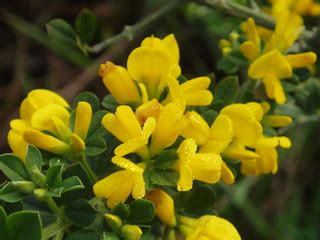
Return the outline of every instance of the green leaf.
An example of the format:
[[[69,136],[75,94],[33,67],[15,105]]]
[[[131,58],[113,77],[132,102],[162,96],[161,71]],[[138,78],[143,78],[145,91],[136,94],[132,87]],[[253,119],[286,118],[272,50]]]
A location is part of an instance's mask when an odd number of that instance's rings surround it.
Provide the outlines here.
[[[150,191],[153,190],[154,190],[155,186],[152,181],[151,178],[151,176],[153,169],[149,168],[147,169],[143,172],[143,176],[146,190]]]
[[[2,206],[0,206],[0,221],[1,223],[5,223],[5,222],[7,218],[7,216],[6,212]]]
[[[102,236],[101,240],[120,240],[120,239],[115,233],[111,232],[103,232],[103,236]]]
[[[96,156],[100,154],[105,151],[107,147],[104,139],[100,137],[96,137],[94,138],[90,138],[86,143],[86,155],[91,156]]]
[[[161,186],[175,186],[179,178],[179,174],[175,171],[173,170],[166,170],[154,169],[151,173],[151,180],[153,183],[154,184]]]
[[[179,157],[176,149],[167,149],[169,150],[164,150],[158,154],[155,160],[153,165],[157,168],[164,170],[171,168],[175,163],[178,159]]]
[[[8,182],[0,191],[0,200],[4,201],[5,202],[12,203],[17,202],[23,199],[27,194],[24,193],[18,190],[12,183],[13,182]]]
[[[4,239],[9,240],[23,240],[28,239],[37,240],[41,240],[42,236],[42,224],[40,218],[40,216],[38,212],[33,212],[23,211],[21,212],[17,212],[10,215],[7,219],[4,230]]]
[[[21,159],[12,154],[4,154],[0,155],[0,170],[4,171],[3,172],[9,179],[17,181],[22,180],[30,180],[30,177]]]
[[[101,104],[102,104],[103,107],[107,110],[111,112],[114,112],[116,109],[118,105],[117,101],[115,100],[113,96],[109,94],[105,97],[104,98]]]
[[[214,99],[211,105],[210,106],[211,109],[215,111],[218,111],[219,112],[225,105],[223,101],[219,99]]]
[[[115,215],[119,216],[122,220],[126,220],[130,215],[130,211],[127,205],[126,205],[121,202],[119,202],[112,210],[112,214]]]
[[[232,57],[228,56],[227,56],[218,60],[217,65],[217,69],[221,70],[228,74],[233,74],[237,72],[239,68],[239,64],[236,63]]]
[[[238,96],[239,92],[239,81],[237,76],[228,76],[220,81],[216,87],[214,91],[214,95],[216,100],[221,100],[226,105],[230,104],[235,102]]]
[[[211,126],[215,119],[218,115],[218,112],[213,110],[208,110],[206,111],[202,114],[201,115],[206,121],[207,122],[209,126]]]
[[[209,187],[205,185],[202,185],[192,189],[191,194],[185,206],[185,210],[188,212],[196,214],[201,214],[205,213],[207,209],[213,207],[214,204],[216,200],[216,195],[214,191]]]
[[[64,187],[59,187],[57,188],[56,188],[52,190],[46,192],[45,195],[46,196],[51,197],[60,198],[64,189],[62,188]]]
[[[62,180],[62,173],[63,165],[59,164],[60,165],[57,165],[50,167],[46,173],[47,180],[47,184],[49,187],[50,188],[55,188],[60,187]]]
[[[99,240],[101,239],[98,233],[88,230],[83,230],[81,231],[75,232],[70,234],[66,239],[67,240]]]
[[[141,240],[152,240],[157,239],[153,234],[149,233],[145,233],[141,236]]]
[[[75,176],[79,177],[83,185],[88,187],[90,186],[90,182],[87,175],[86,171],[80,163],[75,163],[70,165],[64,170],[63,175],[63,179],[66,179]]]
[[[100,110],[94,113],[92,118],[90,127],[88,133],[88,139],[89,141],[90,137],[95,137],[96,133],[100,130],[99,129],[103,128],[102,124],[101,123],[102,119],[107,113],[108,112],[104,110]],[[104,133],[105,132],[107,131],[103,129]]]
[[[7,215],[3,207],[1,205],[0,208],[0,239],[4,239],[4,235],[3,237],[4,232],[4,228],[7,217]]]
[[[88,9],[83,9],[77,17],[76,19],[75,26],[77,32],[81,39],[84,43],[90,43],[93,37],[96,30],[97,25],[97,21],[96,17],[93,12]]]
[[[65,207],[65,214],[68,219],[75,225],[81,227],[85,227],[91,224],[94,220],[96,216],[96,212],[95,210],[86,199],[80,198],[71,204]]]
[[[64,20],[62,19],[54,19],[52,20],[46,24],[48,35],[51,41],[55,44],[62,47],[67,48],[75,48],[77,47],[76,40],[76,35],[74,30],[71,25]]]
[[[31,177],[33,174],[33,170],[35,167],[41,171],[42,165],[42,157],[40,151],[35,147],[29,144],[25,161],[26,168],[30,175]]]
[[[99,99],[94,93],[90,92],[83,92],[80,94],[74,99],[73,104],[73,108],[76,108],[79,102],[82,101],[90,103],[90,104],[92,108],[93,113],[99,110],[100,110],[100,103]]]
[[[62,193],[64,193],[75,190],[82,189],[84,188],[84,184],[83,186],[82,182],[79,177],[75,176],[72,176],[72,177],[65,179],[61,184],[61,186],[63,189]]]
[[[130,215],[128,221],[133,224],[142,224],[150,222],[153,218],[155,213],[154,205],[155,204],[150,201],[142,199],[139,199],[134,201],[129,205]]]

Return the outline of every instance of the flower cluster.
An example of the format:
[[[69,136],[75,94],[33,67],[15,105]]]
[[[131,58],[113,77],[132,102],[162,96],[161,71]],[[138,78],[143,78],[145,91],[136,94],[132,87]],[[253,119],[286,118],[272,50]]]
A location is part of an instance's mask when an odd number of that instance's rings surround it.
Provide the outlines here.
[[[30,92],[27,97],[23,101],[20,108],[20,119],[15,119],[10,122],[11,129],[8,135],[8,142],[13,152],[23,160],[24,160],[27,152],[27,147],[29,144],[34,145],[44,150],[57,154],[70,154],[80,152],[84,150],[86,136],[90,125],[92,112],[91,105],[86,102],[79,102],[75,111],[75,119],[73,128],[70,127],[70,114],[68,110],[69,105],[62,97],[55,93],[44,89],[38,89]]]
[[[245,33],[245,41],[239,44],[239,49],[242,55],[249,61],[248,76],[254,80],[261,80],[265,87],[266,93],[269,98],[274,100],[279,104],[284,104],[287,98],[281,82],[281,80],[291,78],[293,75],[293,69],[298,68],[309,67],[316,62],[317,57],[314,52],[290,53],[290,49],[296,41],[304,28],[303,23],[303,19],[297,13],[289,12],[287,8],[280,8],[283,10],[276,10],[277,14],[273,14],[276,20],[275,30],[273,31],[260,27],[256,26],[255,21],[250,17],[242,26]],[[232,42],[224,39],[219,42],[224,54],[229,54],[233,47]],[[274,1],[274,6],[281,2],[282,3],[286,1]]]
[[[147,186],[148,173],[159,164],[159,155],[166,151],[176,152],[176,160],[165,168],[168,172],[172,170],[180,174],[175,186],[178,191],[190,191],[193,187],[193,181],[197,181],[212,184],[222,181],[228,184],[235,183],[235,176],[230,168],[228,161],[241,162],[241,172],[246,175],[256,175],[276,172],[278,167],[276,146],[287,148],[291,146],[290,140],[285,137],[269,136],[263,132],[264,127],[284,127],[291,123],[291,117],[268,114],[270,106],[267,102],[258,103],[254,102],[231,104],[222,108],[211,124],[189,106],[207,106],[211,104],[213,99],[212,93],[208,90],[210,83],[209,77],[200,77],[182,82],[178,78],[181,73],[179,62],[179,50],[173,34],[161,39],[151,36],[142,41],[141,46],[133,50],[128,58],[127,69],[109,62],[100,66],[100,74],[106,87],[119,104],[115,112],[106,114],[102,120],[102,125],[122,143],[115,148],[112,162],[123,169],[109,175],[95,184],[93,189],[96,196],[107,199],[107,204],[111,209],[119,202],[125,203],[131,193],[134,199],[146,198],[154,202],[156,207],[156,215],[166,224],[173,227],[177,224],[172,198],[165,192],[156,186]],[[192,239],[202,231],[207,231],[209,235],[215,233],[208,228],[207,230],[198,229],[189,236],[189,230],[187,236]],[[210,226],[215,224],[215,220],[207,220]],[[132,159],[132,153],[136,154],[139,160]],[[222,219],[217,228],[225,223]]]

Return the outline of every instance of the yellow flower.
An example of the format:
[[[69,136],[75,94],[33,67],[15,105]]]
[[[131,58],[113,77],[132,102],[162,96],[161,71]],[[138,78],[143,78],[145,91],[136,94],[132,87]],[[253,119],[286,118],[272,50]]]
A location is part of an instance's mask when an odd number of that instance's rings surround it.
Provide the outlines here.
[[[16,155],[23,160],[25,159],[28,143],[24,140],[23,135],[24,131],[30,127],[30,123],[27,121],[20,119],[15,119],[10,122],[10,126],[11,128],[8,134],[7,139],[8,142],[11,149],[15,155]]]
[[[228,116],[231,120],[233,125],[233,129],[234,137],[233,141],[241,144],[247,146],[254,144],[262,135],[262,126],[256,118],[256,112],[251,108],[249,104],[242,104],[232,104],[223,108],[219,113]]]
[[[22,103],[20,109],[20,115],[22,119],[16,119],[11,122],[11,129],[8,134],[8,141],[10,146],[14,153],[24,160],[28,144],[31,144],[44,150],[58,154],[67,154],[85,151],[85,141],[91,122],[92,112],[91,105],[86,102],[79,102],[76,111],[74,133],[71,132],[69,125],[70,113],[66,108],[70,105],[60,96],[48,90],[38,89],[30,92],[27,97]],[[51,132],[53,136],[47,134],[42,131],[47,131]]]
[[[268,114],[270,107],[269,103],[265,102],[262,102],[261,105],[263,109],[263,114],[264,114],[263,118],[261,122],[264,125],[269,126],[274,128],[285,127],[291,124],[292,123],[292,119],[290,116],[280,115],[272,115]]]
[[[277,152],[276,147],[280,146],[284,148],[291,148],[291,143],[289,138],[281,136],[283,137],[263,137],[258,140],[254,147],[258,155],[259,153],[259,158],[253,159],[247,161],[243,161],[241,165],[241,172],[245,175],[256,175],[261,174],[276,173],[278,169],[278,165],[277,160],[278,156]]]
[[[141,128],[140,124],[132,109],[128,106],[119,106],[116,110],[115,114],[110,113],[106,114],[102,120],[102,125],[118,139],[124,143],[115,148],[115,154],[118,156],[123,156],[129,153],[135,152],[139,154],[142,158],[148,158],[149,154],[147,146],[149,137],[155,128],[156,122],[153,117],[149,117],[145,122],[143,128]]]
[[[103,81],[108,90],[116,100],[120,104],[138,105],[141,103],[141,99],[138,88],[134,81],[131,78],[127,70],[120,66],[116,65],[108,61],[104,64],[100,65],[99,75],[103,78]]]
[[[228,156],[232,156],[233,158],[242,159],[241,164],[241,172],[246,175],[254,175],[270,173],[274,173],[278,170],[277,158],[277,154],[276,147],[280,146],[284,148],[289,148],[291,144],[290,140],[286,137],[272,137],[262,136],[256,141],[257,142],[249,147],[256,151],[246,150],[243,146],[239,145],[230,146],[227,152]],[[246,104],[254,113],[255,111],[256,120],[261,122],[263,125],[268,126],[275,128],[288,126],[292,121],[291,117],[287,116],[279,115],[274,115],[268,114],[270,109],[270,105],[266,102],[259,103],[250,103]]]
[[[320,15],[320,4],[316,2],[313,0],[280,0],[282,1],[276,0],[269,0],[272,4],[272,10],[275,15],[279,15],[285,11],[289,11],[294,12],[301,15],[305,15],[318,16]]]
[[[157,154],[162,150],[172,145],[176,140],[181,133],[183,128],[185,125],[185,120],[183,115],[185,109],[184,104],[179,101],[175,101],[170,103],[163,107],[159,116],[157,120],[156,126],[152,134],[150,148],[150,156],[153,157]]]
[[[255,60],[250,66],[248,72],[249,77],[253,79],[261,79],[266,88],[266,92],[269,98],[274,99],[278,104],[282,104],[286,101],[286,97],[282,86],[280,81],[281,79],[288,78],[292,76],[292,69],[289,63],[283,55],[277,50],[273,50],[263,55]]]
[[[127,68],[130,75],[133,79],[145,85],[149,98],[150,99],[154,98],[154,97],[158,98],[164,89],[163,78],[166,74],[172,74],[174,78],[179,77],[181,70],[178,64],[179,60],[179,49],[176,41],[173,34],[167,36],[163,39],[156,38],[152,36],[143,40],[140,47],[133,50],[130,54],[127,61]]]
[[[253,19],[251,18],[249,18],[246,23],[245,27],[245,31],[247,36],[247,41],[246,41],[240,45],[240,50],[243,55],[248,59],[251,61],[252,61],[257,58],[260,54],[260,44],[261,40],[258,33],[258,30]]]
[[[24,135],[25,140],[30,144],[32,144],[42,149],[58,154],[78,153],[85,150],[85,142],[89,128],[91,123],[92,113],[92,109],[90,104],[86,102],[80,101],[77,106],[75,113],[75,124],[74,129],[72,133],[69,127],[69,120],[65,121],[68,119],[65,115],[66,120],[63,120],[63,114],[57,115],[59,114],[53,115],[54,111],[51,112],[49,111],[53,105],[49,105],[39,110],[32,116],[31,123],[33,123],[35,116],[39,115],[39,122],[42,124],[32,124],[32,129],[27,129]],[[48,135],[41,132],[40,130],[48,130],[54,134],[54,137]],[[52,146],[60,146],[58,150]],[[67,148],[62,146],[69,146]],[[42,125],[42,128],[38,127]],[[52,142],[55,141],[55,145]],[[51,142],[48,140],[51,139]],[[52,127],[48,128],[52,125]]]
[[[15,119],[10,122],[11,129],[8,134],[8,143],[14,154],[18,156],[22,159],[24,159],[26,154],[28,143],[23,136],[25,131],[30,128],[36,129],[40,131],[45,130],[51,131],[55,131],[55,127],[51,119],[55,117],[62,119],[60,120],[68,124],[70,115],[66,108],[70,106],[62,97],[55,93],[48,90],[42,89],[38,89],[31,91],[28,95],[23,101],[20,107],[20,115],[21,119]]]
[[[285,56],[287,61],[288,61],[292,68],[297,68],[306,67],[311,65],[315,63],[317,59],[317,55],[313,52],[304,52],[306,53],[290,54],[289,54]]]
[[[226,240],[224,239],[233,240],[240,240],[241,238],[238,232],[234,226],[228,221],[222,218],[211,215],[205,215],[197,219],[181,216],[179,219],[179,229],[181,233],[185,236],[187,240],[199,240],[197,239],[206,240]]]
[[[293,45],[293,44],[297,39],[303,30],[304,28],[303,24],[303,20],[299,15],[294,13],[285,12],[283,13],[277,17],[277,22],[276,24],[274,33],[269,41],[266,45],[266,51],[272,50],[275,49],[279,50],[280,52],[284,52]]]
[[[145,198],[151,201],[155,204],[155,213],[160,220],[167,225],[172,227],[176,226],[176,220],[174,206],[174,202],[171,196],[169,195],[165,192],[159,189],[156,189],[146,194]]]
[[[185,103],[185,105],[192,106],[205,106],[210,105],[213,99],[213,97],[212,93],[208,90],[207,90],[209,86],[211,81],[210,78],[206,77],[198,77],[189,80],[183,83],[179,86],[180,90],[176,90],[172,89],[168,95],[168,97],[161,103],[163,104],[168,102],[171,101],[171,93],[177,93],[177,91],[181,91],[181,97]]]
[[[77,106],[76,110],[75,119],[74,130],[73,132],[77,135],[83,140],[85,140],[87,137],[88,131],[91,123],[92,113],[92,109],[90,104],[86,102],[80,101]]]
[[[42,131],[31,129],[26,129],[23,134],[23,137],[26,142],[30,144],[34,145],[39,148],[53,153],[60,154],[66,154],[71,152],[70,146],[62,141],[61,141],[54,137],[41,132]]]
[[[287,100],[280,80],[292,76],[292,68],[308,67],[316,62],[316,53],[311,52],[295,54],[283,55],[294,43],[299,36],[303,29],[303,19],[297,14],[284,11],[281,15],[277,16],[275,31],[265,41],[264,48],[261,50],[261,39],[259,35],[260,31],[256,26],[252,18],[248,19],[245,25],[245,29],[247,37],[247,41],[243,42],[240,47],[240,51],[246,58],[252,62],[248,70],[248,76],[253,79],[261,79],[266,88],[266,92],[268,97],[275,100],[278,104],[282,104]]]
[[[199,153],[210,153],[219,154],[223,152],[228,147],[232,140],[234,136],[233,129],[233,125],[231,119],[227,115],[219,114],[210,128],[209,127],[206,122],[198,113],[194,112],[190,112],[186,114],[187,120],[188,118],[188,123],[183,130],[182,135],[186,138],[192,138],[200,146]],[[232,172],[222,160],[221,167],[221,179],[226,183],[230,184],[234,183],[234,176]]]
[[[190,138],[183,141],[177,150],[179,158],[175,165],[174,169],[180,173],[180,177],[177,184],[178,191],[187,191],[191,189],[193,184],[193,179],[209,183],[213,183],[217,182],[220,178],[220,173],[222,161],[220,155],[213,153],[196,153],[197,147],[196,142]]]
[[[124,169],[116,172],[97,182],[93,187],[94,194],[98,197],[107,199],[107,203],[108,207],[112,208],[119,202],[124,203],[131,193],[134,199],[142,199],[145,195],[145,184],[143,178],[143,172],[146,166],[142,163],[136,164],[122,157],[116,156],[112,158],[112,162],[120,167]]]
[[[51,91],[44,89],[36,89],[29,92],[28,96],[24,99],[20,107],[20,115],[21,119],[28,121],[30,121],[32,116],[35,112],[35,111],[40,109],[45,106],[52,104],[56,104],[64,107],[68,109],[69,105],[62,97],[55,93]]]

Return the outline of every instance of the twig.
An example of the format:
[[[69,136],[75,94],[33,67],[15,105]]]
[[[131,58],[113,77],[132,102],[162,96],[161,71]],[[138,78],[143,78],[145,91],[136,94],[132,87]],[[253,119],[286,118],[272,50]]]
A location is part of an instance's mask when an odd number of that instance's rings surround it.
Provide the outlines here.
[[[97,59],[91,64],[75,78],[67,85],[57,91],[60,95],[64,96],[67,100],[72,101],[76,95],[85,89],[87,85],[98,77],[98,71],[99,65],[107,60],[115,60],[116,56],[119,56],[119,53],[123,52],[128,46],[128,44],[119,44],[108,51]]]
[[[164,16],[178,6],[180,3],[187,2],[187,0],[170,0],[168,3],[158,10],[142,19],[141,21],[133,25],[127,26],[125,26],[122,32],[97,44],[91,47],[90,50],[91,53],[99,53],[110,45],[116,42],[123,40],[131,41],[137,32],[138,32],[150,25],[156,21],[160,18]]]
[[[255,8],[249,8],[243,5],[227,0],[197,0],[198,3],[217,10],[221,10],[230,15],[233,16],[239,17],[243,19],[247,19],[248,17],[252,17],[258,25],[263,26],[267,28],[273,29],[275,26],[275,21],[270,16]]]

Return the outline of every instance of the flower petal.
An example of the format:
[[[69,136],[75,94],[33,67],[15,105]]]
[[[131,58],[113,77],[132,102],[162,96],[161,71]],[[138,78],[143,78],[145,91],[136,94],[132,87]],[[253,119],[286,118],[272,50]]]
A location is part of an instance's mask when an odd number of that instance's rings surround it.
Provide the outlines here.
[[[218,181],[219,181],[221,172],[222,159],[221,159],[220,155],[212,153],[198,153],[194,155],[194,157],[190,160],[189,165],[189,166],[192,172],[193,178],[200,181],[208,183],[214,183]]]
[[[250,66],[248,72],[249,77],[253,78],[254,79],[260,79],[266,77],[272,77],[280,79],[287,78],[292,76],[292,69],[289,63],[283,55],[277,50],[273,50],[273,51],[268,52],[265,54],[256,59]]]
[[[197,144],[197,145],[201,145],[207,142],[210,134],[210,130],[208,124],[197,112],[193,111],[189,112],[185,115],[187,119],[187,123],[183,130],[181,134],[184,138],[193,138]]]
[[[90,104],[89,103],[80,101],[77,106],[76,111],[75,118],[74,133],[78,135],[82,140],[85,140],[87,136],[88,131],[91,123],[92,113],[92,109]]]

